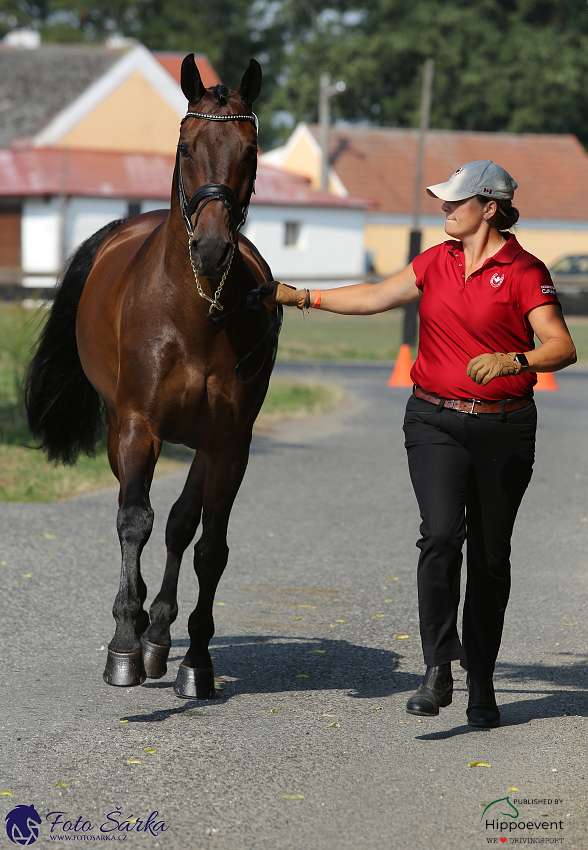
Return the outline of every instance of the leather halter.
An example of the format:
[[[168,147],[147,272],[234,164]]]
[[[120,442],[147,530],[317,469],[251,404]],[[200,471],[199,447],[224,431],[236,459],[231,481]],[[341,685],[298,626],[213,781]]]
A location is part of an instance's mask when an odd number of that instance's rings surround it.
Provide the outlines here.
[[[237,233],[246,220],[251,195],[255,190],[255,171],[252,177],[245,203],[241,204],[234,192],[226,184],[208,183],[199,188],[188,201],[183,181],[181,165],[181,154],[179,148],[176,155],[177,189],[181,211],[190,240],[196,228],[200,214],[206,205],[213,200],[220,200],[227,210],[233,238],[236,242]],[[283,320],[283,306],[278,304],[273,318],[261,338],[247,354],[242,357],[235,368],[234,374],[237,381],[242,384],[247,385],[259,379],[263,373],[268,362],[274,357]],[[218,289],[206,318],[213,323],[222,321],[235,312],[244,302],[248,309],[260,309],[267,294],[255,288],[241,298],[233,308],[217,316],[212,315],[212,307],[222,310],[216,299],[221,294]],[[181,124],[190,117],[223,122],[234,120],[250,120],[258,133],[258,120],[256,114],[220,115],[197,112],[188,112],[182,120]],[[247,379],[241,378],[239,373],[244,363],[269,337],[269,344],[261,364],[255,374]],[[196,211],[196,219],[192,228],[191,217]]]
[[[246,221],[251,195],[255,190],[255,171],[243,205],[232,190],[224,184],[214,183],[208,183],[199,188],[188,201],[185,190],[182,173],[180,148],[176,153],[177,190],[182,214],[188,234],[191,238],[197,226],[200,215],[207,204],[214,200],[222,201],[228,213],[232,238],[236,239],[237,233]],[[255,114],[220,115],[200,112],[188,112],[181,121],[181,125],[190,117],[223,122],[235,120],[249,120],[258,132],[258,120]],[[196,217],[193,227],[190,219],[196,212]]]

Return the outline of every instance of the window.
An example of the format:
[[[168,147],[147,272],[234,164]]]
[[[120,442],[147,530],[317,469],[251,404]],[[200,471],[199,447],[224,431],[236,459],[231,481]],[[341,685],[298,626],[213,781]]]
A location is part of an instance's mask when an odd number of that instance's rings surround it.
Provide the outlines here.
[[[294,246],[298,245],[301,229],[301,222],[289,222],[285,222],[284,239],[284,244],[287,246]]]

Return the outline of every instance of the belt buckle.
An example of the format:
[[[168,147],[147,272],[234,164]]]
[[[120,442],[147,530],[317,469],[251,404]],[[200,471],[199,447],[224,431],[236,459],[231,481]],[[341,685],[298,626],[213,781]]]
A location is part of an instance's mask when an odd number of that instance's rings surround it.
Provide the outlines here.
[[[469,415],[476,415],[474,414],[474,410],[475,404],[479,402],[475,399],[471,399],[471,407],[468,411],[467,409],[461,411]]]

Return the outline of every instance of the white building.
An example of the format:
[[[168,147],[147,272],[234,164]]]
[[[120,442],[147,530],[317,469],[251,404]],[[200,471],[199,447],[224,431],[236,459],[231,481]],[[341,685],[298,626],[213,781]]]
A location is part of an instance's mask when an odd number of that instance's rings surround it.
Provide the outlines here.
[[[158,208],[169,207],[174,160],[171,156],[117,152],[52,149],[5,150],[0,151],[0,216],[12,213],[13,226],[11,237],[20,259],[2,272],[3,283],[36,289],[54,286],[63,260],[85,239],[109,221]],[[258,248],[272,269],[275,278],[300,286],[327,288],[363,279],[365,269],[363,237],[366,202],[337,196],[312,188],[306,178],[268,166],[260,165],[247,223],[243,231]]]

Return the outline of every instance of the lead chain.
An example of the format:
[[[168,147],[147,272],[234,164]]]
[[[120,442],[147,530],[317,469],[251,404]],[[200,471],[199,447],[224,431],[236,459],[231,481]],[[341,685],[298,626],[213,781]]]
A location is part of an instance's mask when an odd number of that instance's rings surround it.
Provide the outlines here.
[[[198,274],[194,264],[193,257],[191,252],[192,234],[189,234],[189,252],[190,262],[194,275],[198,292],[201,297],[211,303],[208,313],[211,316],[213,308],[222,311],[223,307],[219,302],[219,300],[226,278],[231,267],[235,246],[233,246],[229,263],[223,275],[213,298],[212,298],[205,294],[200,283]]]

